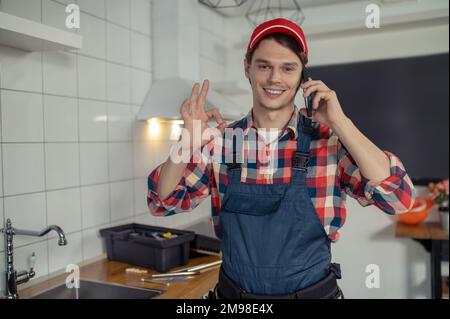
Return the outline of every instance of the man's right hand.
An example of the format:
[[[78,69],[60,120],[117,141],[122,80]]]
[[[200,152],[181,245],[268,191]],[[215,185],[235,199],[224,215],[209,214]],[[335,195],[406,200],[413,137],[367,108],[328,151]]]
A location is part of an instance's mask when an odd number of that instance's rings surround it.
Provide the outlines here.
[[[215,128],[222,133],[224,132],[227,125],[219,111],[216,109],[212,109],[206,112],[205,109],[205,104],[207,95],[209,88],[209,81],[205,80],[199,95],[200,83],[195,83],[190,99],[186,99],[183,103],[180,109],[180,113],[184,122],[184,129],[191,134],[189,142],[186,138],[182,139],[182,148],[192,150],[198,147],[202,147],[212,140],[215,136],[210,136],[210,138],[204,140],[201,137],[206,129],[211,128],[208,123],[208,122],[212,117],[219,125]],[[195,145],[193,139],[194,135],[194,126],[199,124],[201,135],[200,134],[201,142],[197,141]]]

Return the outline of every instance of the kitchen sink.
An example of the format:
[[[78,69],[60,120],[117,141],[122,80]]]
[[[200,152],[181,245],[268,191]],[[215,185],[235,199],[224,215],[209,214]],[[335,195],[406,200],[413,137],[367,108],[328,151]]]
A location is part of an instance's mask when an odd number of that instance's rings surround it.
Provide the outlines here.
[[[60,285],[56,287],[34,296],[30,299],[150,299],[158,296],[164,293],[164,290],[160,290],[141,288],[124,286],[122,285],[105,283],[85,280],[80,280],[80,288],[67,288],[65,284]]]

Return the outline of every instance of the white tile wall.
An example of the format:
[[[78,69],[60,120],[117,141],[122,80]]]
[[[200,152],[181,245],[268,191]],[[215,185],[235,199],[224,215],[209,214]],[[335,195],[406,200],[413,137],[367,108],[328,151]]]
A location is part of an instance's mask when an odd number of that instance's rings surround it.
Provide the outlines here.
[[[83,229],[105,224],[110,222],[109,194],[109,189],[108,184],[102,184],[100,185],[81,187],[82,225]]]
[[[101,18],[105,18],[105,0],[78,0],[78,4],[80,8],[81,11],[84,11]]]
[[[75,2],[72,0],[51,0],[65,5],[67,5]]]
[[[81,184],[85,185],[108,182],[108,158],[107,143],[80,143],[80,153],[81,175]]]
[[[226,28],[231,24],[216,12],[215,12],[209,8],[204,6],[200,6],[199,14],[200,24],[200,28],[203,30],[207,30],[213,34],[218,38],[225,38],[225,32]]]
[[[74,142],[78,141],[78,104],[77,99],[56,96],[44,95],[44,120],[45,142]]]
[[[56,2],[52,0],[42,0],[42,23],[65,31],[72,32],[76,32],[76,29],[68,29],[65,24],[66,20],[66,14],[65,10],[66,6],[60,3]]]
[[[120,103],[129,103],[130,101],[131,72],[130,68],[115,64],[109,63],[107,65],[107,100]]]
[[[3,144],[3,171],[4,195],[14,195],[18,194],[43,191],[45,188],[44,175],[44,148],[43,144]]]
[[[79,146],[75,143],[45,143],[46,183],[46,190],[52,190],[79,186],[80,178],[80,174],[79,169],[80,165],[79,160],[80,159],[79,152]]]
[[[80,188],[71,188],[47,192],[47,207],[48,225],[59,225],[67,234],[81,230],[81,192]]]
[[[131,0],[106,0],[106,16],[107,20],[117,23],[126,27],[130,27],[130,12]]]
[[[3,142],[43,142],[43,138],[44,134],[43,129],[43,116],[42,95],[38,94],[12,91],[2,91],[1,94],[2,116],[2,134]]]
[[[205,56],[201,56],[200,59],[200,77],[203,79],[209,79],[212,83],[213,86],[215,81],[223,81],[224,79],[224,74],[226,74],[226,69],[225,65],[221,64],[214,60],[210,58]],[[242,71],[243,69],[243,64],[242,66]]]
[[[136,105],[142,105],[148,92],[148,88],[151,87],[152,76],[150,72],[140,70],[136,69],[132,69],[132,93],[131,91],[132,97],[132,103]]]
[[[77,93],[76,58],[75,54],[58,51],[59,52],[51,51],[43,52],[43,65],[44,93],[76,97]]]
[[[136,33],[131,33],[131,45],[132,51],[131,62],[132,66],[144,69],[150,72],[151,60],[151,45],[148,36],[143,35]]]
[[[98,233],[99,229],[116,225],[135,222],[155,225],[180,226],[192,220],[194,213],[167,219],[151,216],[146,205],[147,177],[150,171],[167,159],[171,142],[164,136],[155,141],[149,139],[146,122],[135,122],[135,117],[151,85],[152,72],[151,0],[1,0],[0,10],[82,35],[84,49],[77,51],[59,51],[31,52],[0,46],[0,178],[0,229],[6,218],[11,218],[15,227],[32,230],[40,230],[52,224],[60,225],[66,232],[69,246],[59,247],[53,232],[44,238],[16,236],[16,265],[18,269],[28,269],[28,257],[35,251],[37,256],[37,277],[63,270],[68,263],[76,263],[96,257],[104,253],[103,242]],[[205,37],[206,41],[213,41],[210,48],[206,42],[201,43],[208,65],[202,69],[220,78],[225,74],[223,62],[216,54],[223,42],[220,35],[223,31],[223,23],[214,21],[218,16],[202,13],[203,32],[209,32]],[[77,2],[81,10],[81,29],[67,30],[65,26],[65,4]],[[0,292],[4,286],[4,259],[3,252],[0,256]],[[2,235],[0,236],[0,252],[4,251]]]
[[[1,0],[1,10],[7,13],[11,14],[40,23],[41,21],[41,0]]]
[[[42,92],[42,52],[27,52],[16,49],[0,46],[0,63],[2,67],[0,73],[1,87],[11,89],[35,92]]]
[[[110,225],[105,225],[105,227],[95,228],[83,230],[82,234],[83,252],[83,260],[87,260],[95,258],[99,256],[105,252],[104,242],[102,238],[99,233],[99,229],[106,228]]]
[[[129,179],[130,181],[133,177],[133,143],[109,143],[109,152],[108,156],[109,162],[109,177],[111,182],[116,181]]]
[[[147,179],[145,178],[141,178],[139,179],[135,179],[134,182],[134,215],[139,215],[144,214],[148,211],[147,204],[146,200],[141,200],[146,197],[147,193]]]
[[[133,126],[133,141],[137,143],[138,142],[144,142],[148,140],[148,127],[146,122],[144,121],[136,121]],[[136,106],[134,110],[136,115],[140,108]]]
[[[79,116],[80,126],[79,130],[80,134],[80,141],[107,141],[107,106],[105,102],[101,102],[89,100],[79,100]]]
[[[131,64],[130,63],[130,30],[126,28],[110,23],[107,23],[107,60],[127,65]]]
[[[134,222],[139,224],[150,225],[155,225],[160,226],[160,221],[164,218],[160,218],[147,214],[144,214],[137,216],[134,218]]]
[[[145,34],[150,35],[151,33],[151,4],[149,0],[132,0],[131,3],[131,29],[138,31]]]
[[[159,225],[163,227],[171,227],[178,228],[184,225],[189,224],[191,220],[191,216],[194,214],[198,214],[198,211],[194,211],[196,212],[191,212],[179,214],[167,217],[161,218],[159,220]]]
[[[87,98],[105,100],[106,96],[106,62],[104,61],[82,56],[78,56],[78,81],[79,97],[83,98]]]
[[[133,181],[124,181],[126,182],[110,183],[111,193],[110,203],[111,211],[111,221],[116,221],[132,217],[133,215]]]
[[[108,103],[108,137],[110,141],[132,141],[132,130],[134,121],[133,106],[126,104],[122,104]]]
[[[83,37],[83,47],[80,53],[104,59],[106,55],[106,35],[106,24],[104,20],[85,13],[81,11],[80,20],[80,28],[78,33]],[[84,10],[82,6],[80,6],[80,10]]]
[[[217,63],[224,66],[224,63],[226,58],[225,53],[226,55],[226,44],[224,40],[213,33],[212,33],[210,29],[200,29],[200,51],[202,56],[205,56]]]
[[[134,168],[134,178],[141,178],[147,176],[156,166],[157,161],[156,160],[156,155],[154,151],[161,144],[143,143],[134,143],[134,157],[135,161]]]

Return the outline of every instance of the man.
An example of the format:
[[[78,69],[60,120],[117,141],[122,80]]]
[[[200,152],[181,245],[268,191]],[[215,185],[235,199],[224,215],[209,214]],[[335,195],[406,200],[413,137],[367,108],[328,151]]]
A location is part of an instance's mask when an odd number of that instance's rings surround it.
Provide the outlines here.
[[[212,214],[216,233],[222,240],[223,261],[218,284],[209,297],[216,298],[343,298],[335,278],[340,278],[340,266],[331,263],[330,242],[338,240],[338,231],[345,222],[345,199],[347,194],[356,199],[362,206],[375,205],[388,214],[403,213],[411,208],[415,199],[414,187],[399,158],[388,152],[383,152],[362,134],[344,113],[335,92],[320,81],[301,78],[308,61],[308,48],[302,29],[290,20],[276,19],[262,24],[255,29],[250,39],[244,64],[246,77],[250,80],[253,93],[253,107],[246,118],[232,124],[229,128],[244,130],[243,145],[236,145],[235,140],[226,133],[196,145],[191,139],[181,140],[180,149],[194,151],[191,162],[177,164],[170,159],[149,175],[148,207],[155,216],[165,216],[191,211],[211,194],[212,200]],[[193,135],[195,119],[200,123],[202,133],[209,129],[208,120],[214,118],[219,124],[218,129],[223,133],[226,125],[217,110],[205,112],[204,107],[209,82],[205,81],[199,96],[199,85],[195,84],[191,98],[184,102],[180,111],[185,122],[185,130]],[[299,111],[293,101],[300,87],[305,98],[313,96],[313,116],[309,119],[305,108]],[[274,129],[280,133],[270,138],[270,134],[264,134],[264,128]],[[256,136],[257,150],[253,150],[250,136]],[[231,152],[232,162],[225,160]],[[269,155],[266,161],[259,160]],[[217,157],[218,150],[223,152]]]

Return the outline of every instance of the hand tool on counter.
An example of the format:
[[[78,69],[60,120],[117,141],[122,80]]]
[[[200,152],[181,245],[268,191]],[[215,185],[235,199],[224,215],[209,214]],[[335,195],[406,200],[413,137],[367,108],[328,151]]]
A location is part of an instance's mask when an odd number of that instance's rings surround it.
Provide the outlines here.
[[[170,286],[172,283],[181,282],[187,281],[195,277],[190,276],[192,277],[167,277],[148,279],[150,278],[141,278],[142,283],[143,282],[155,284],[158,284],[166,286]]]
[[[174,272],[170,273],[154,274],[153,273],[152,278],[161,278],[165,277],[182,276],[189,276],[196,275],[200,274],[200,271],[184,271],[182,272]]]
[[[182,269],[172,272],[161,274],[154,274],[153,273],[152,278],[156,278],[169,277],[176,276],[197,275],[202,273],[203,272],[211,270],[217,268],[222,262],[221,260],[215,262],[204,264],[199,265]]]
[[[199,271],[212,267],[221,265],[222,261],[223,260],[218,260],[220,261],[217,261],[205,264],[201,264],[196,266],[189,267],[172,272],[175,273],[187,271]]]
[[[187,281],[192,279],[196,277],[193,276],[189,276],[185,277],[168,277],[154,278],[150,280],[157,281]]]
[[[162,285],[167,287],[171,285],[171,283],[167,281],[168,282],[158,281],[157,281],[145,278],[141,278],[142,283],[143,282],[155,284]]]

